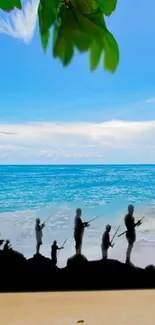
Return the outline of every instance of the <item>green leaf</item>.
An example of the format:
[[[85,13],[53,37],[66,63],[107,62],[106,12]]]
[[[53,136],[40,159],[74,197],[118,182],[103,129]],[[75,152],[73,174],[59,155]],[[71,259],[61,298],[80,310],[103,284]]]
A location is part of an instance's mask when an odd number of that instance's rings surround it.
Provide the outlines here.
[[[103,43],[102,43],[98,41],[94,40],[90,48],[90,65],[91,71],[94,71],[97,67],[101,58],[102,53],[103,49]]]
[[[92,37],[90,37],[80,29],[78,24],[75,18],[73,11],[69,9],[65,9],[62,18],[62,25],[66,34],[66,37],[71,40],[72,40],[74,44],[80,52],[83,52],[88,51],[88,50],[91,45],[92,41]]]
[[[73,5],[75,8],[75,9],[79,11],[79,13],[84,14],[90,14],[97,10],[98,6],[98,4],[96,0],[70,0]]]
[[[57,0],[40,0],[40,3],[38,9],[39,24],[40,32],[42,35],[47,33],[53,24],[56,19],[57,15]]]
[[[88,36],[92,38],[96,37],[99,38],[103,38],[105,30],[106,30],[104,23],[103,14],[102,16],[102,20],[103,24],[101,24],[101,14],[99,13],[94,13],[96,14],[86,16],[78,14],[76,11],[72,10],[73,13],[76,21],[81,31],[88,35]]]
[[[106,26],[106,25],[102,11],[99,9],[98,8],[97,12],[94,13],[89,16],[92,22],[93,22],[103,29],[107,29]]]
[[[87,34],[81,32],[81,33],[78,34],[80,35],[75,35],[74,38],[74,43],[76,47],[79,51],[80,52],[84,52],[88,51],[92,43],[92,39],[90,37],[89,38]]]
[[[117,0],[98,0],[98,4],[100,9],[101,9],[102,13],[103,13],[107,16],[110,16],[111,15],[113,11],[115,11],[117,4]]]
[[[20,9],[22,9],[21,1],[19,0],[0,0],[0,9],[1,9],[5,11],[9,11],[9,12],[15,8]]]
[[[63,29],[63,30],[67,35],[67,37],[72,38],[73,38],[73,35],[81,33],[81,30],[80,30],[77,22],[74,15],[74,11],[70,10],[72,9],[66,9],[66,7],[63,11],[63,13],[61,19],[61,25]]]
[[[64,66],[67,66],[70,62],[73,56],[74,50],[74,46],[73,41],[67,38],[66,36],[66,32],[61,29],[59,29],[55,28],[54,32],[53,45],[53,56],[55,57],[59,57]]]
[[[115,71],[118,65],[119,61],[119,50],[118,45],[113,35],[107,30],[104,36],[104,40],[103,38],[104,44],[104,64],[105,70],[112,72],[116,72]]]
[[[45,34],[41,34],[42,47],[43,47],[44,52],[46,52],[48,45],[50,37],[50,31],[46,31],[48,32]]]

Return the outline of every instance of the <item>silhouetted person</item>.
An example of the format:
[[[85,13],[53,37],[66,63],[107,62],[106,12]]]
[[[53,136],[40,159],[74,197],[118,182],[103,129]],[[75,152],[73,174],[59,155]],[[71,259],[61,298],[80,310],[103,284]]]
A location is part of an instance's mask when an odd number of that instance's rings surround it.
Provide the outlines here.
[[[137,226],[141,225],[141,221],[140,220],[136,223],[135,224],[135,220],[133,216],[134,211],[134,207],[133,205],[129,205],[128,208],[128,213],[125,217],[124,219],[125,225],[127,229],[126,234],[126,238],[128,242],[128,245],[126,255],[126,263],[130,263],[130,258],[133,247],[136,240],[136,233],[135,226]]]
[[[81,254],[82,247],[82,243],[84,232],[84,228],[89,226],[89,223],[87,222],[82,222],[81,217],[82,211],[79,207],[77,210],[76,208],[76,213],[74,225],[74,232],[75,246],[76,254]]]
[[[57,251],[65,248],[63,247],[59,247],[57,246],[57,242],[56,239],[53,243],[53,245],[51,247],[51,257],[53,264],[53,265],[57,265]]]
[[[0,239],[0,247],[4,242],[4,240]]]
[[[6,240],[5,244],[3,248],[4,252],[6,252],[11,249],[11,245],[9,240]]]
[[[108,251],[109,247],[113,247],[113,246],[110,241],[110,236],[109,234],[111,230],[111,226],[109,225],[107,225],[104,234],[103,232],[102,241],[101,247],[102,253],[102,257],[103,259],[107,259],[108,257]]]
[[[42,230],[43,229],[45,225],[44,224],[40,225],[40,220],[38,217],[36,220],[35,230],[36,236],[36,243],[37,241],[36,248],[36,254],[39,254],[40,248],[40,247],[42,244],[42,239],[43,235]]]

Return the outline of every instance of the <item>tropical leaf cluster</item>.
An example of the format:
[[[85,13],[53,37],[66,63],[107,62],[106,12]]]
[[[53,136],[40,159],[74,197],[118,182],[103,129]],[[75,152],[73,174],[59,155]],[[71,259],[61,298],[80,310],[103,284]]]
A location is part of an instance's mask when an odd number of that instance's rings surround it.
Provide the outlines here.
[[[68,66],[72,59],[76,50],[82,53],[87,52],[89,55],[90,67],[91,71],[95,70],[102,59],[105,70],[112,72],[115,72],[119,62],[119,50],[118,45],[114,37],[107,27],[105,21],[105,16],[110,16],[115,11],[117,4],[117,0],[40,0],[38,8],[38,15],[40,34],[42,46],[45,53],[51,41],[53,57],[59,58],[64,66]],[[9,12],[16,8],[20,10],[23,8],[20,0],[0,0],[0,9]]]

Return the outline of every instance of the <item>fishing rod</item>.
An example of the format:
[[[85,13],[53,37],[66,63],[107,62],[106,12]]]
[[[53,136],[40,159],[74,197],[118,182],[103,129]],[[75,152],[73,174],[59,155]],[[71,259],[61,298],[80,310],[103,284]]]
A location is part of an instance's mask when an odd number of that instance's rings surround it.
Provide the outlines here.
[[[88,224],[91,222],[92,222],[102,216],[104,214],[102,214],[98,216],[93,218],[90,220],[86,222],[83,223],[86,224],[84,223]],[[74,227],[73,229],[75,229]]]
[[[43,223],[43,226],[52,216],[51,214]]]
[[[105,214],[103,213],[99,215],[100,216],[95,217],[87,222],[88,223],[89,223],[99,218]],[[108,206],[111,202],[112,204],[113,199],[112,201],[107,202],[107,204]]]
[[[91,221],[92,222],[104,215],[104,214],[104,213],[97,216],[86,222],[88,225]],[[112,202],[108,202],[108,204],[110,203]],[[74,229],[74,228],[73,227],[73,229]]]
[[[60,248],[63,248],[68,239],[67,237]],[[58,253],[58,255],[60,251],[59,249]]]
[[[144,215],[135,225],[134,228],[138,225],[138,223],[142,221],[145,217]],[[126,234],[127,230],[118,235],[118,237],[120,237],[125,234]]]
[[[42,224],[42,225],[46,225],[44,224],[53,216],[51,215],[46,219],[45,220]],[[31,222],[34,223],[34,222],[35,221]],[[41,218],[36,218],[39,219]]]
[[[92,222],[104,215],[105,214],[102,214],[98,216],[93,218],[86,223],[88,223]],[[51,215],[42,223],[44,224],[53,216]],[[78,192],[76,191],[73,193],[75,194]],[[73,194],[72,194],[68,197],[70,198]],[[109,205],[111,202],[108,202]]]
[[[114,234],[112,238],[111,243],[111,245],[115,237],[118,232],[119,228],[120,230],[120,225],[119,225]]]
[[[93,218],[86,223],[88,223],[92,222],[97,219],[101,217],[103,214],[102,214],[98,216]]]
[[[68,238],[66,238],[61,247],[61,248],[64,247],[65,243],[67,242]]]
[[[51,214],[43,223],[43,226],[52,216]],[[69,197],[69,198],[73,195],[72,193]],[[77,190],[76,192],[74,194],[76,194]]]
[[[51,215],[46,219],[45,220],[42,224],[42,225],[46,225],[44,224],[53,216]],[[72,194],[68,197],[70,198],[72,195],[77,193],[77,191],[74,191],[76,192]]]

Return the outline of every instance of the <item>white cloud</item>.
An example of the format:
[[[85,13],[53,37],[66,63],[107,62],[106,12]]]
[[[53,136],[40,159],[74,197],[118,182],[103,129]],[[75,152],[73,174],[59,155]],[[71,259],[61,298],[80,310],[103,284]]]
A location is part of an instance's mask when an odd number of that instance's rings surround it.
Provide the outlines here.
[[[146,103],[154,103],[155,101],[155,97],[153,97],[148,99],[147,98]]]
[[[53,122],[41,123],[15,124],[0,124],[0,163],[16,164],[25,163],[33,164],[52,163],[155,163],[155,121],[143,121],[139,122],[121,121],[110,121],[101,123],[57,123]]]
[[[32,40],[34,33],[36,25],[37,18],[38,0],[28,0],[24,6],[23,4],[23,9],[21,10],[15,10],[14,12],[8,13],[4,16],[8,17],[5,19],[0,19],[0,34],[5,34],[15,38],[23,40],[27,44]]]

